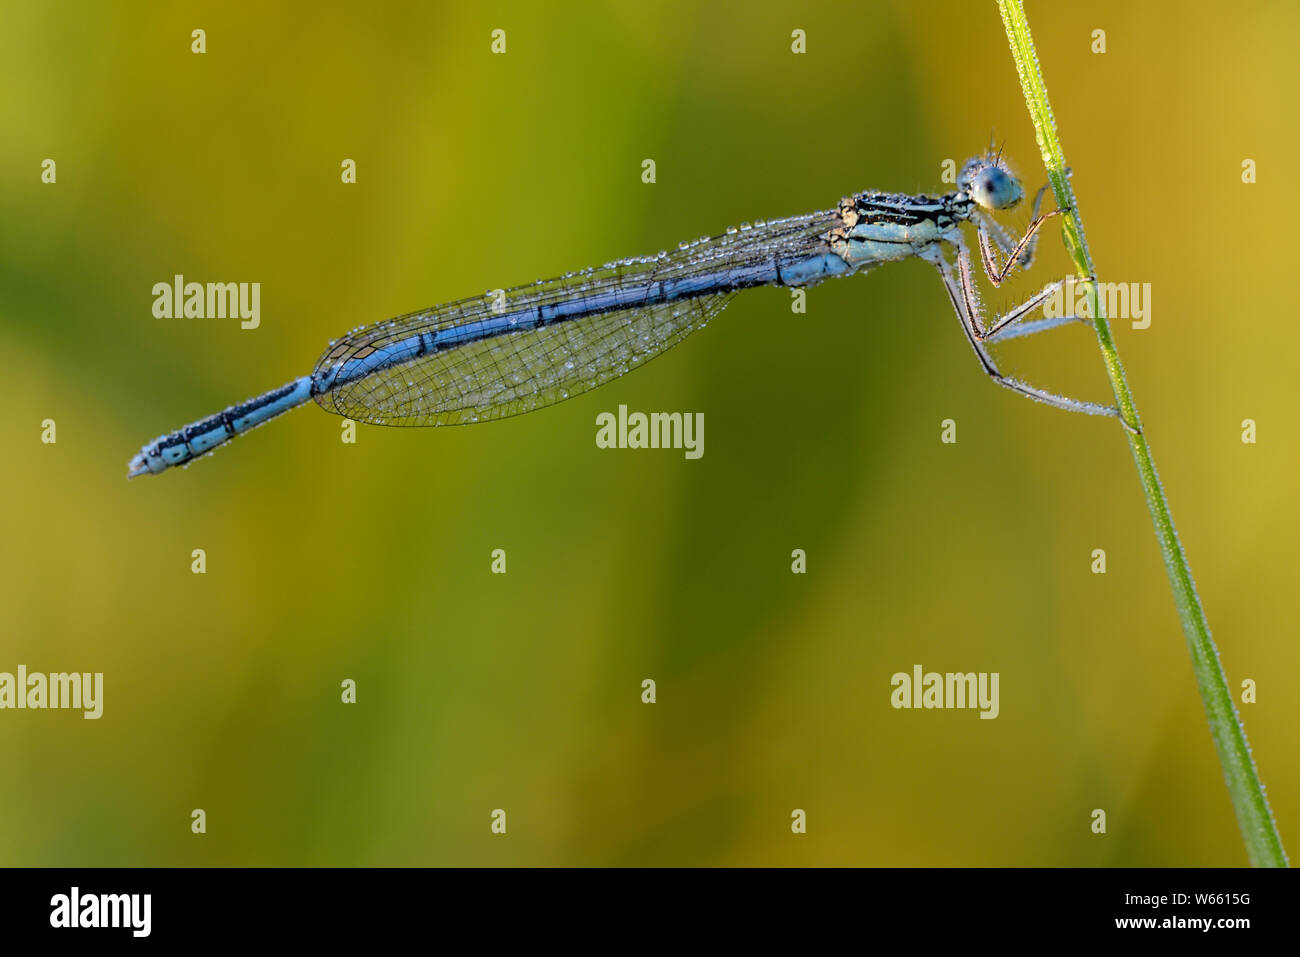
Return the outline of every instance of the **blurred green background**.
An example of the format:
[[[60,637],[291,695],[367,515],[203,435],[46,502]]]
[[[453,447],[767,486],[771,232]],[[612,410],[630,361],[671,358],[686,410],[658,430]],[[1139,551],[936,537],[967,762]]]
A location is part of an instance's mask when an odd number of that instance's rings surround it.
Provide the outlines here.
[[[983,149],[993,129],[1031,189],[1045,179],[994,4],[894,3],[339,5],[28,5],[0,7],[0,338],[9,372],[0,532],[5,610],[0,670],[105,672],[105,713],[0,711],[0,863],[76,865],[1244,865],[1244,855],[1127,445],[1116,423],[1061,413],[1017,398],[982,377],[931,268],[917,261],[812,289],[804,316],[777,290],[750,292],[681,348],[600,390],[537,413],[467,429],[359,429],[355,446],[340,442],[340,420],[310,405],[187,470],[127,483],[126,460],[147,440],[309,371],[328,340],[363,322],[720,232],[729,224],[829,207],[854,189],[942,192],[941,164]],[[1101,278],[1152,284],[1152,327],[1115,330],[1232,687],[1258,680],[1259,702],[1241,709],[1284,839],[1300,840],[1296,621],[1283,600],[1294,584],[1300,326],[1277,300],[1292,228],[1278,197],[1295,182],[1298,9],[1283,2],[1220,7],[1166,3],[1030,4],[1031,20]],[[1100,401],[1109,393],[1091,333],[1078,327],[1001,348],[1004,367],[1047,387]],[[618,407],[705,413],[706,455],[596,449],[595,415]],[[928,670],[1000,672],[1001,715],[891,709],[890,676],[920,663]],[[178,273],[197,281],[260,281],[262,324],[153,318],[151,286]],[[1032,273],[985,295],[1004,309],[1069,267],[1054,228]],[[490,575],[491,549],[507,549],[508,574]],[[190,809],[206,809],[208,834],[190,834]],[[490,834],[492,809],[508,811],[508,835]],[[791,809],[808,812],[808,834],[790,834]],[[342,679],[357,680],[358,704],[339,703]],[[1107,810],[1108,834],[1090,833],[1091,809]],[[358,184],[340,184],[342,159],[357,160]],[[942,419],[957,420],[958,443],[939,443]],[[793,548],[808,551],[807,575],[790,573]],[[641,704],[642,679],[658,681],[658,704]],[[1106,549],[1108,574],[1090,573],[1092,549]],[[43,419],[57,420],[57,445],[39,442]],[[1258,162],[1258,184],[1241,183],[1242,159]],[[207,574],[191,574],[192,549],[207,550]],[[189,52],[194,28],[207,30],[207,54]],[[1241,443],[1244,418],[1258,421],[1258,444]],[[43,159],[57,160],[57,184],[40,183]],[[807,31],[807,54],[790,53],[793,29]],[[506,30],[507,54],[489,53],[495,28]],[[657,183],[641,183],[642,159],[657,161]]]

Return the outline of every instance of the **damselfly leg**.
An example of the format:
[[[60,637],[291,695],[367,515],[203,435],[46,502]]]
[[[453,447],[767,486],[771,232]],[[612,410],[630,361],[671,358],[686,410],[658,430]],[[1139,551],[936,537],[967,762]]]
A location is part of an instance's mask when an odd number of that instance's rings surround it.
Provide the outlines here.
[[[1019,328],[1010,324],[1027,314],[1049,296],[1059,284],[1048,287],[1002,317],[998,317],[987,332],[981,316],[982,311],[971,273],[970,255],[959,235],[952,243],[957,247],[958,269],[956,273],[943,254],[939,243],[920,255],[936,266],[963,329],[985,373],[994,381],[1005,388],[1062,410],[1122,418],[1114,407],[1077,400],[1046,391],[1003,375],[985,346],[985,342],[1010,328]],[[1019,333],[1025,335],[1057,327],[1078,317],[1060,317],[1024,325],[1035,327]]]
[[[958,247],[958,273],[968,314],[974,318],[976,323],[975,333],[980,340],[987,342],[999,338],[999,334],[1008,333],[1008,328],[1030,314],[1057,293],[1063,286],[1072,281],[1072,277],[1051,283],[1042,290],[994,320],[993,324],[985,329],[982,324],[982,311],[977,296],[969,254],[964,247]],[[1037,326],[1034,331],[1044,331],[1061,323],[1050,326]],[[1020,332],[1020,336],[1029,335],[1033,332]],[[1000,338],[1014,338],[1015,336],[1007,334]],[[1069,318],[1087,321],[1081,317],[1074,316]]]
[[[1031,217],[1031,222],[1024,235],[1018,242],[1013,243],[1001,224],[987,215],[979,217],[976,226],[983,267],[991,283],[997,288],[1017,264],[1026,270],[1031,266],[1039,237],[1039,230],[1048,219],[1065,211],[1058,209],[1040,215],[1039,211],[1043,197],[1048,187],[1044,185],[1039,191],[1034,202]],[[998,265],[994,244],[1008,257],[1005,263]]]
[[[1053,329],[1071,322],[1078,322],[1091,325],[1092,320],[1084,316],[1068,315],[1065,316],[1045,318],[1011,325],[997,332],[989,334],[983,341],[988,344],[1004,342],[1011,339],[1024,337]]]

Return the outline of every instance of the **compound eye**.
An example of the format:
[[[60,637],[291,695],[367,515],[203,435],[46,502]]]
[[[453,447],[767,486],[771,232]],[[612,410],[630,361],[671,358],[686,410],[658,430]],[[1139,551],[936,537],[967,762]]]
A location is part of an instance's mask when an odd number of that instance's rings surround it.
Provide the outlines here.
[[[975,185],[977,200],[988,208],[1001,209],[1012,205],[1020,198],[1018,186],[1014,179],[998,168],[992,167],[980,172]]]

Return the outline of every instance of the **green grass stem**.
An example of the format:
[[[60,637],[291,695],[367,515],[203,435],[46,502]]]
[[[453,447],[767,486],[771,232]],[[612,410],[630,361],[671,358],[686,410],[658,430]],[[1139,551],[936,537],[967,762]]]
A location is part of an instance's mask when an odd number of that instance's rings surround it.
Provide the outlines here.
[[[1102,357],[1120,412],[1129,428],[1125,429],[1161,550],[1175,604],[1191,654],[1194,673],[1250,862],[1256,866],[1288,867],[1287,858],[1251,754],[1250,748],[1213,640],[1184,549],[1181,544],[1124,371],[1098,291],[1094,264],[1085,239],[1083,226],[1037,56],[1021,0],[997,0],[1044,163],[1058,206],[1069,211],[1063,218],[1064,239],[1081,278],[1093,278],[1085,285]]]

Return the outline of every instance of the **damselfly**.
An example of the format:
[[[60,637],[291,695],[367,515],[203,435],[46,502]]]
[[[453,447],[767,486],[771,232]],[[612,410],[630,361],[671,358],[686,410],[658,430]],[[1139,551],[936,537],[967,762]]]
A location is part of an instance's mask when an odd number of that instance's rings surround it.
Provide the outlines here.
[[[803,287],[915,256],[935,266],[983,371],[1001,386],[1066,411],[1118,416],[1116,409],[1055,394],[1002,375],[988,351],[988,343],[1043,331],[1083,317],[1065,316],[1023,321],[1067,281],[1055,282],[987,325],[973,278],[972,258],[960,228],[965,222],[975,226],[984,272],[997,287],[1017,265],[1030,266],[1041,225],[1059,210],[1039,215],[1040,189],[1026,233],[1016,242],[991,215],[1018,205],[1024,192],[1000,157],[991,153],[970,159],[956,180],[957,191],[938,197],[869,191],[843,199],[835,209],[749,225],[651,257],[624,260],[545,281],[446,304],[360,328],[330,345],[309,375],[150,442],[129,462],[129,477],[159,472],[188,461],[313,398],[324,409],[366,424],[413,426],[463,424],[498,419],[548,406],[601,385],[659,355],[707,323],[741,290],[761,286]]]

